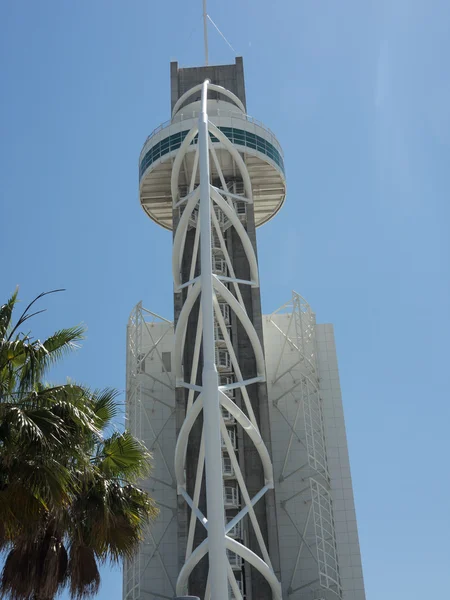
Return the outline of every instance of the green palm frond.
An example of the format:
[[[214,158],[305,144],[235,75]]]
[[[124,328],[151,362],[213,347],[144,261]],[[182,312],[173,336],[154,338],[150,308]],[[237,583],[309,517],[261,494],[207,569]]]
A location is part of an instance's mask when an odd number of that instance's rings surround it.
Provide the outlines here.
[[[12,328],[9,333],[8,340],[12,339],[14,334],[21,326],[25,322],[34,316],[43,312],[45,312],[45,309],[31,313],[29,311],[31,307],[39,300],[43,297],[51,294],[66,290],[60,289],[56,289],[46,292],[44,292],[35,297],[27,306],[19,318],[16,323]]]
[[[38,384],[34,392],[15,400],[14,398],[0,404],[0,440],[14,439],[19,443],[29,441],[39,441],[66,446],[71,450],[77,440],[88,439],[92,447],[94,439],[101,439],[101,431],[97,424],[97,417],[92,409],[89,394],[82,386],[71,384],[67,384],[59,386],[47,387]]]
[[[82,540],[84,544],[93,548],[100,561],[112,560],[117,562],[124,558],[133,558],[143,538],[144,532],[150,521],[156,517],[159,511],[146,492],[132,485],[121,485],[117,479],[99,476],[93,485],[79,492],[71,507],[71,537]]]
[[[159,513],[159,510],[154,502],[144,490],[132,484],[126,484],[123,488],[128,508],[128,512],[136,527],[137,526],[142,530],[145,526],[146,521],[155,519]]]
[[[26,410],[17,405],[3,405],[1,410],[2,420],[0,430],[0,441],[5,442],[13,440],[16,445],[28,445],[32,443],[40,445],[48,445],[57,430],[64,430],[64,421],[47,409]]]
[[[103,442],[99,448],[96,463],[98,470],[108,476],[113,476],[125,479],[129,478],[134,479],[144,477],[149,474],[151,456],[143,444],[138,440],[129,432],[125,431],[124,433],[115,433]]]
[[[26,481],[11,481],[9,477],[7,484],[2,485],[0,492],[0,519],[3,529],[3,543],[8,544],[17,539],[26,531],[30,529],[34,531],[37,523],[40,523],[46,511],[43,502],[35,496]]]
[[[97,562],[134,557],[149,522],[156,517],[158,510],[149,495],[134,484],[149,473],[151,457],[145,446],[128,432],[106,436],[105,431],[120,413],[116,391],[108,388],[94,391],[71,382],[56,386],[44,385],[42,379],[47,370],[67,353],[74,349],[83,336],[84,328],[80,326],[59,330],[43,342],[21,331],[21,326],[37,313],[31,313],[32,306],[46,294],[41,294],[28,305],[14,325],[13,314],[17,299],[17,291],[0,309],[0,551],[8,552],[0,580],[0,596],[13,600],[52,600],[68,583],[72,599],[80,600],[93,595],[98,591],[100,580]]]
[[[145,531],[151,520],[155,519],[159,512],[155,504],[149,497],[148,493],[130,484],[119,488],[115,485],[108,486],[108,503],[110,507],[110,525],[103,539],[104,544],[101,556],[103,560],[107,558],[118,562],[124,557],[132,559],[143,539]]]
[[[87,389],[82,386],[74,384],[66,384],[64,385],[51,387],[43,389],[39,392],[40,399],[44,400],[51,409],[53,413],[62,419],[70,428],[72,433],[75,434],[77,429],[81,429],[83,435],[89,434],[97,439],[101,439],[101,430],[97,425],[97,418],[92,406],[91,398]]]
[[[0,337],[4,338],[6,335],[11,325],[11,321],[13,310],[17,302],[18,288],[15,291],[5,304],[0,307]]]
[[[45,375],[49,368],[59,361],[68,353],[78,348],[77,342],[82,341],[85,329],[82,325],[70,328],[59,330],[42,343],[38,340],[32,343],[24,344],[22,352],[16,359],[21,361],[19,389],[22,391],[30,388],[35,382],[40,380]]]
[[[42,344],[45,349],[52,358],[53,361],[57,361],[64,357],[66,353],[71,351],[79,347],[76,343],[83,340],[86,329],[83,325],[79,325],[74,327],[62,329],[56,332],[51,336]]]
[[[24,364],[26,357],[26,349],[24,349],[26,342],[20,339],[16,339],[12,341],[8,341],[3,338],[0,342],[0,369],[10,366],[12,369],[16,369]]]
[[[103,429],[106,428],[110,423],[119,413],[119,408],[116,399],[118,395],[118,391],[110,388],[106,388],[102,390],[95,390],[91,395],[92,409],[98,420],[96,424]]]
[[[78,326],[59,330],[42,343],[38,340],[31,338],[29,334],[21,333],[20,329],[23,324],[41,311],[31,313],[30,308],[44,296],[63,290],[54,290],[40,294],[28,305],[14,324],[12,322],[13,310],[17,303],[17,289],[9,300],[0,309],[0,393],[3,394],[15,388],[21,393],[28,391],[43,377],[47,370],[67,353],[78,347],[76,343],[82,340],[85,330],[84,326]]]
[[[142,537],[125,516],[117,516],[111,520],[111,525],[108,529],[105,535],[101,538],[102,542],[101,546],[97,550],[99,558],[102,562],[108,560],[118,563],[124,559],[132,560],[136,553],[142,540]]]
[[[16,463],[11,469],[11,481],[18,481],[27,486],[31,494],[46,508],[51,509],[58,506],[63,507],[67,505],[73,492],[73,483],[70,470],[57,459],[59,458],[46,455],[35,460],[23,461],[16,461]]]

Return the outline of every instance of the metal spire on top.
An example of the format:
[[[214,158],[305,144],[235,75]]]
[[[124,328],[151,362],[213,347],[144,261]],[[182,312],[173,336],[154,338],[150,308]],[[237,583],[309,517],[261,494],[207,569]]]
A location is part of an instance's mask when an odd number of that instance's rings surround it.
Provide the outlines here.
[[[203,16],[204,38],[205,60],[205,66],[209,65],[208,39],[208,22],[209,20],[219,34],[235,55],[236,51],[222,32],[218,27],[211,17],[207,12],[207,0],[203,0]]]
[[[208,66],[208,38],[207,23],[208,19],[207,8],[207,0],[203,0],[203,16],[204,34],[204,38],[205,60],[205,65]]]

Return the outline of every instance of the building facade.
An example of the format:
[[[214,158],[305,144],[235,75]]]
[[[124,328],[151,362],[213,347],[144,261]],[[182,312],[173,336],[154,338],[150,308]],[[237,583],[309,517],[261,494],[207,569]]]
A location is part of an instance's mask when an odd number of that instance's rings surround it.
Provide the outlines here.
[[[127,371],[127,416],[129,428],[146,443],[155,458],[152,476],[143,484],[159,504],[160,516],[149,532],[137,558],[124,566],[124,598],[128,600],[170,598],[188,592],[206,600],[211,598],[206,533],[207,508],[204,471],[205,455],[201,392],[202,338],[199,247],[200,243],[198,144],[197,124],[202,81],[210,79],[207,106],[208,115],[212,224],[211,249],[214,284],[215,360],[219,374],[222,436],[222,468],[230,599],[365,600],[332,326],[318,325],[308,304],[298,295],[271,316],[262,316],[256,250],[256,227],[273,218],[285,199],[285,179],[282,149],[271,131],[247,114],[242,58],[232,65],[179,69],[176,63],[171,64],[172,119],[148,137],[139,159],[140,200],[144,210],[156,223],[173,231],[174,321],[169,321],[137,305],[128,324]]]

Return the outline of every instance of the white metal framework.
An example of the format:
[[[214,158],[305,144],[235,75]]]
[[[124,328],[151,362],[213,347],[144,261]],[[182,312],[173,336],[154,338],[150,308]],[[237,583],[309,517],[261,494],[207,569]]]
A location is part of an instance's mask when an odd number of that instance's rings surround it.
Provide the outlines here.
[[[188,389],[187,409],[185,419],[179,433],[175,450],[175,470],[178,492],[191,508],[185,563],[180,571],[176,587],[177,594],[186,593],[189,575],[205,554],[209,552],[209,573],[204,600],[231,598],[243,600],[242,564],[245,560],[263,575],[271,587],[274,600],[281,600],[281,587],[273,570],[266,545],[253,507],[273,485],[273,471],[269,454],[260,434],[247,389],[247,385],[265,380],[265,366],[261,343],[245,308],[240,286],[259,286],[257,262],[253,246],[241,221],[242,205],[252,202],[252,186],[244,160],[230,141],[206,116],[208,86],[219,91],[239,105],[240,101],[230,92],[204,82],[203,86],[202,109],[199,121],[187,134],[174,159],[171,176],[171,190],[174,209],[180,208],[180,217],[173,243],[173,275],[176,290],[188,290],[175,330],[174,365],[177,386]],[[236,449],[236,429],[239,425],[254,443],[262,463],[265,485],[252,499],[249,494],[240,467]],[[231,319],[239,320],[251,342],[257,366],[256,378],[244,380],[232,342],[229,324]],[[193,495],[189,495],[186,488],[185,463],[190,431],[203,410],[204,423]],[[249,265],[250,279],[237,280],[227,247],[225,227],[233,227],[240,239]],[[189,381],[185,380],[183,369],[183,354],[189,316],[199,298],[201,308],[192,355],[193,362]],[[243,186],[239,195],[226,181],[212,141],[211,134],[227,150],[233,160]],[[260,556],[249,549],[238,536],[243,519],[247,514],[259,544]],[[188,280],[182,280],[182,266],[187,231],[195,227],[195,238]],[[206,465],[207,518],[199,509],[200,489]],[[197,520],[206,528],[207,538],[194,549],[194,532]],[[192,171],[187,178],[185,157],[188,152],[195,152]],[[196,385],[202,345],[204,358],[202,385]],[[219,185],[211,185],[210,158],[218,177]],[[240,389],[245,412],[234,401],[234,391]],[[235,515],[224,524],[224,516],[227,506],[233,506]],[[187,190],[180,187],[180,172],[191,182]],[[198,90],[194,88],[180,99],[179,103]],[[201,273],[196,277],[199,256]],[[197,134],[199,144],[191,145]],[[241,215],[236,211],[238,201]]]
[[[144,594],[151,594],[151,597],[172,598],[175,594],[176,565],[168,564],[167,557],[158,550],[176,535],[177,519],[177,502],[175,477],[173,469],[173,459],[170,455],[171,441],[175,439],[175,381],[171,371],[171,367],[164,359],[171,354],[173,339],[173,323],[142,307],[142,303],[138,303],[131,313],[127,330],[127,388],[126,419],[127,427],[140,439],[144,440],[154,459],[154,466],[149,479],[142,482],[144,488],[157,498],[160,514],[156,523],[147,531],[139,552],[133,560],[126,560],[124,566],[124,600],[142,600]],[[156,592],[152,589],[155,579],[155,574],[160,574]]]
[[[298,552],[292,564],[288,597],[304,600],[320,599],[335,600],[342,597],[329,473],[328,469],[323,416],[316,357],[315,316],[309,305],[301,296],[294,292],[291,300],[271,315],[269,319],[269,326],[274,327],[283,343],[269,382],[269,393],[287,431],[286,450],[278,473],[277,493],[281,499],[281,507],[298,537]]]

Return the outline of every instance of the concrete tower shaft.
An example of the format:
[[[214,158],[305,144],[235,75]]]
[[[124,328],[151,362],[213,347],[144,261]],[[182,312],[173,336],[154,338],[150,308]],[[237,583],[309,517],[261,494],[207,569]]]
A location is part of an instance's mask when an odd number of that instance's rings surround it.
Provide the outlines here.
[[[255,212],[258,203],[254,190],[261,189],[262,171],[277,182],[271,197],[260,193],[259,218],[264,221],[271,217],[285,199],[284,174],[277,163],[269,165],[266,152],[271,143],[262,136],[274,138],[262,125],[249,120],[245,112],[245,93],[242,59],[237,59],[236,65],[187,69],[178,69],[176,63],[171,65],[172,112],[174,120],[199,111],[200,84],[208,77],[212,84],[208,93],[208,115],[211,122],[219,130],[211,134],[211,183],[229,196],[222,194],[221,199],[237,218],[239,227],[235,228],[226,213],[215,204],[212,243],[213,269],[217,277],[227,277],[244,282],[253,280],[254,285],[224,282],[244,310],[262,348],[262,329],[261,308],[256,259]],[[256,428],[270,452],[270,430],[267,406],[267,392],[263,365],[258,368],[254,347],[245,328],[223,296],[219,294],[219,306],[232,348],[231,354],[218,319],[216,325],[216,356],[222,385],[261,378],[250,385],[227,391],[228,396],[248,416],[253,417]],[[264,469],[253,440],[243,434],[238,420],[230,411],[224,410],[226,426],[232,440],[233,449],[243,480],[240,486],[230,450],[224,447],[223,467],[225,479],[226,522],[231,522],[266,485]],[[251,514],[238,522],[234,528],[236,536],[252,551],[263,558],[278,572],[278,546],[273,490],[267,489],[264,496],[251,509]],[[196,501],[200,510],[207,512],[205,487],[199,484],[199,476],[202,439],[202,422],[199,418],[191,430],[186,463],[186,489]],[[246,590],[248,598],[272,599],[272,590],[265,576],[238,555],[230,553],[230,559],[239,589]],[[185,503],[179,506],[179,544],[180,562],[204,541],[205,530],[194,523],[196,518]],[[196,365],[197,358],[192,351],[198,338],[198,306],[193,306],[186,329],[186,342],[183,360],[185,381],[200,383],[200,370]],[[195,257],[198,235],[195,215],[187,231],[181,268],[181,281],[187,281],[200,272]],[[206,588],[208,565],[206,559],[191,571],[189,591],[202,597],[209,597]],[[195,155],[191,151],[191,160],[185,160],[179,174],[179,193],[189,193],[196,186]],[[186,409],[193,400],[193,390],[179,389],[177,395],[178,424],[180,429],[186,418]],[[175,293],[175,324],[188,298],[189,287]],[[182,213],[176,206],[172,216],[173,228],[177,231]],[[254,257],[253,272],[245,242],[249,242]],[[259,177],[247,167],[252,160],[259,170]],[[241,152],[236,142],[247,149],[247,143],[250,153]],[[226,144],[235,146],[232,152]],[[281,159],[281,148],[276,155]]]

